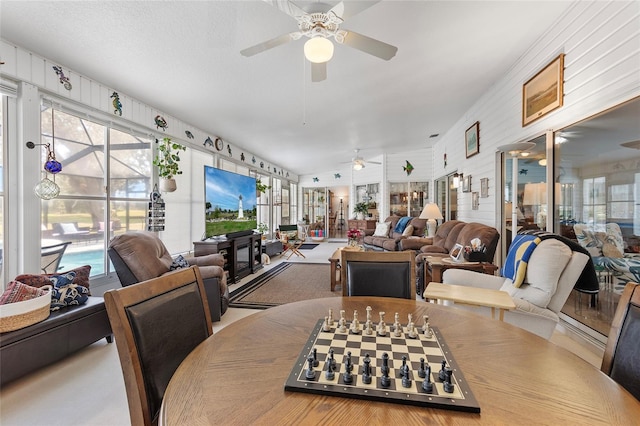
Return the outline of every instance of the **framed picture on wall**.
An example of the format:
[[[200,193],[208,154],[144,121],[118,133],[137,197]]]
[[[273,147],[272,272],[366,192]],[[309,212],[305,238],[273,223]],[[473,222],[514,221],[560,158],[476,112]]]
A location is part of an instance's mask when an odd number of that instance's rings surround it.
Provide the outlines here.
[[[488,196],[488,183],[489,179],[487,178],[481,178],[480,181],[481,185],[480,196],[482,198],[487,198]]]
[[[479,193],[477,192],[472,192],[472,210],[478,210],[479,208]]]
[[[474,155],[479,153],[479,122],[477,121],[470,127],[466,130],[465,135],[465,141],[466,157],[468,158]]]
[[[471,175],[465,175],[463,178],[463,182],[462,191],[466,193],[467,192],[471,192]]]
[[[523,85],[523,110],[522,125],[523,127],[542,117],[551,111],[563,105],[563,83],[564,61],[564,54],[561,54],[546,66]]]

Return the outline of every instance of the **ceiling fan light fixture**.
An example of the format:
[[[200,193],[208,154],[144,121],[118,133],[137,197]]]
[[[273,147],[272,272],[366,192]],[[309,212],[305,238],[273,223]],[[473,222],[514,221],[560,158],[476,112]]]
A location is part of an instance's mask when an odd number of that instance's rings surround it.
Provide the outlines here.
[[[364,162],[361,160],[355,160],[353,165],[353,169],[357,171],[358,171],[364,168]]]
[[[304,52],[306,59],[313,63],[322,63],[327,62],[333,57],[334,46],[332,42],[326,38],[321,36],[315,36],[304,43]]]

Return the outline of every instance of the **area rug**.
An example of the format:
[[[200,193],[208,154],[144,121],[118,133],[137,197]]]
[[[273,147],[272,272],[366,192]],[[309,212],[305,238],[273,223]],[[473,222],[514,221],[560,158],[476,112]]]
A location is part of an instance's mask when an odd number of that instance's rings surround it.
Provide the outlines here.
[[[313,249],[319,245],[318,243],[303,243],[299,248],[299,249],[304,250],[309,250]]]
[[[330,292],[330,264],[322,264],[289,263],[285,262],[268,271],[244,285],[230,294],[230,307],[256,309],[265,309],[287,303],[311,299],[337,296],[341,296],[341,292]]]

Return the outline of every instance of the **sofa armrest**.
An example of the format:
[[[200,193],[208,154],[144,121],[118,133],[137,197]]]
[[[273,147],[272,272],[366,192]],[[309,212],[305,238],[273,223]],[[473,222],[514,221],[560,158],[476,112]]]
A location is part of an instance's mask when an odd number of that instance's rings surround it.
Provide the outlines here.
[[[505,282],[505,278],[503,277],[485,274],[480,272],[451,268],[453,269],[446,269],[443,274],[443,283],[467,286],[471,287],[491,289],[499,290]]]
[[[371,236],[375,233],[375,229],[367,229],[363,230],[360,231],[363,231],[364,236]]]
[[[191,256],[186,258],[187,262],[191,265],[200,266],[216,266],[223,267],[225,261],[223,255],[219,254],[209,254],[202,256]]]
[[[426,245],[431,245],[433,242],[433,238],[429,237],[407,237],[401,239],[400,243],[400,250],[418,250],[422,247]]]

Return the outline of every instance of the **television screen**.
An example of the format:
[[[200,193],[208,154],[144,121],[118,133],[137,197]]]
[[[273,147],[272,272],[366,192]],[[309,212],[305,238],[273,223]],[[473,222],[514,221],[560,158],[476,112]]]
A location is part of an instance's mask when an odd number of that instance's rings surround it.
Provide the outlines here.
[[[205,184],[205,238],[214,236],[231,234],[244,231],[250,231],[257,228],[256,191],[256,178],[226,171],[209,166],[204,166]]]

